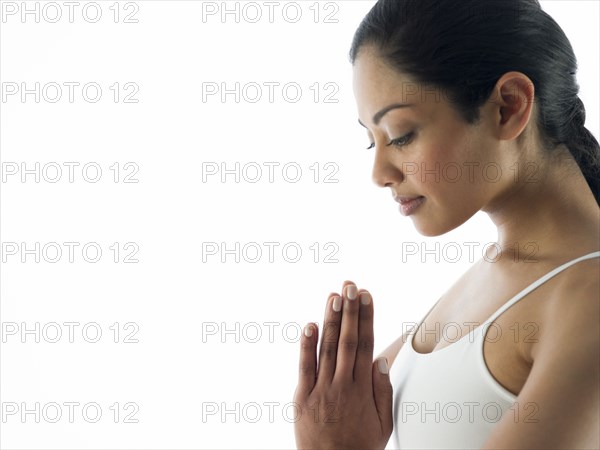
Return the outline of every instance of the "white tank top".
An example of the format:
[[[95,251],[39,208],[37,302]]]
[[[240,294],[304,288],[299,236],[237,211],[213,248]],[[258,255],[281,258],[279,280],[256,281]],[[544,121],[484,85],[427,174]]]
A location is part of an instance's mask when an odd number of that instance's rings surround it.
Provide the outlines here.
[[[419,327],[415,327],[407,335],[407,339],[390,368],[390,378],[394,389],[393,398],[394,430],[385,449],[480,449],[503,414],[513,414],[516,420],[523,420],[528,417],[534,419],[538,413],[533,406],[515,404],[517,397],[497,382],[488,370],[483,357],[483,335],[490,328],[487,340],[493,342],[499,338],[500,328],[489,325],[506,310],[526,295],[565,269],[578,262],[600,256],[600,250],[572,260],[556,268],[533,283],[509,300],[481,325],[475,324],[470,332],[454,343],[427,354],[417,353],[412,345],[414,333]],[[459,329],[458,324],[455,329],[444,331],[444,335],[455,335]],[[418,334],[432,331],[423,329]]]

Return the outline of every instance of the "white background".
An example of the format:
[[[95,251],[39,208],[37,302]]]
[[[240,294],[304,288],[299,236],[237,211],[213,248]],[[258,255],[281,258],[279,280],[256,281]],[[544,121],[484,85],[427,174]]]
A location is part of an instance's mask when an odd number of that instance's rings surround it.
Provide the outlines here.
[[[6,254],[1,273],[1,320],[0,399],[3,408],[0,443],[2,449],[113,449],[294,448],[292,395],[296,385],[300,327],[310,321],[322,323],[325,301],[347,278],[374,294],[376,355],[404,331],[403,325],[417,321],[497,236],[488,216],[480,214],[458,229],[438,238],[423,238],[400,213],[388,190],[379,189],[371,180],[372,158],[366,133],[358,124],[347,55],[355,29],[374,1],[300,2],[302,17],[295,24],[283,18],[281,2],[269,24],[267,7],[261,1],[263,18],[255,24],[229,15],[224,24],[217,14],[203,19],[201,1],[143,1],[116,4],[120,18],[114,23],[114,1],[99,2],[103,16],[94,24],[83,19],[81,1],[70,24],[67,6],[62,5],[63,19],[54,24],[29,14],[24,24],[18,15],[3,15],[0,34],[0,77],[5,91],[9,83],[46,86],[52,98],[51,82],[63,86],[63,98],[55,103],[17,95],[2,99],[0,125],[3,174],[14,165],[45,168],[47,177],[54,178],[53,163],[63,167],[62,178],[55,183],[10,175],[1,186],[1,240],[31,249],[51,243],[77,242],[71,264],[66,246],[59,262],[34,261],[35,255]],[[587,109],[587,128],[599,137],[599,5],[598,1],[542,1],[543,8],[563,27],[578,56],[581,97]],[[255,103],[214,95],[203,101],[203,82],[234,87],[236,82],[263,86],[263,99]],[[204,242],[232,248],[254,242],[261,245],[263,256],[256,264],[230,254],[222,264],[219,254],[202,258]],[[433,248],[455,242],[464,252],[454,263],[440,251],[424,258],[402,254],[406,241]],[[240,163],[240,182],[229,174],[223,184],[218,174],[202,179],[204,162],[233,169]],[[81,85],[98,82],[103,96],[95,104],[82,99]],[[80,249],[89,242],[98,244],[103,252],[98,263],[85,262]],[[95,183],[84,181],[82,167],[90,162],[101,167],[103,176]],[[280,249],[291,242],[303,250],[299,262],[286,262]],[[296,103],[284,99],[281,86],[297,82],[303,95]],[[8,414],[12,405],[33,409],[40,403],[39,424],[35,414]],[[95,424],[93,408],[83,417],[82,406],[97,403],[103,414]],[[81,83],[71,104],[64,82]],[[279,83],[271,104],[265,82]],[[64,162],[78,163],[72,184]],[[264,241],[278,243],[271,263]],[[63,338],[51,344],[57,330],[48,323],[60,323]],[[50,424],[56,413],[53,401],[62,406],[62,419]],[[465,242],[478,242],[474,258],[470,258]],[[262,178],[254,183],[244,180],[256,176],[256,163],[263,169]],[[65,322],[77,322],[72,343]],[[296,176],[295,164],[303,171],[297,183],[283,178]],[[38,322],[40,343],[34,333],[22,335],[23,328],[34,330]],[[122,182],[137,167],[136,183]],[[65,402],[75,402],[73,424]],[[135,103],[123,102],[136,85]],[[270,183],[267,162],[277,163]],[[96,326],[103,332],[98,342],[92,342]],[[136,264],[122,261],[135,250]],[[121,168],[117,184],[113,180],[115,163]],[[128,12],[138,23],[123,23]],[[248,248],[247,258],[255,258],[255,248]],[[45,258],[55,257],[51,245]],[[119,254],[109,248],[118,242]],[[115,424],[115,402],[120,413]]]

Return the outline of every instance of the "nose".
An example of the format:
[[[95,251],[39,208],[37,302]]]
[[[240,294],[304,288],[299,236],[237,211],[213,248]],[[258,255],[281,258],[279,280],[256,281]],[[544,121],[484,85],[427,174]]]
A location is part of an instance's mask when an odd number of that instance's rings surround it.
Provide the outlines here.
[[[391,154],[391,148],[387,147],[384,144],[378,143],[375,148],[375,156],[372,174],[372,178],[375,184],[380,187],[387,187],[394,184],[398,184],[403,182],[405,176],[401,169],[401,165],[400,161],[395,161]]]

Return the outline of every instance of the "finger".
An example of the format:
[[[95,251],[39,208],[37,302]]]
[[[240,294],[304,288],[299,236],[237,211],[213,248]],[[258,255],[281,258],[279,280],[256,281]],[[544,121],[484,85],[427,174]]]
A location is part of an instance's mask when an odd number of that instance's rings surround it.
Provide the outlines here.
[[[383,357],[372,363],[373,392],[376,408],[380,419],[382,434],[389,436],[393,430],[393,388],[391,384],[389,373],[389,368],[387,362],[387,358]]]
[[[370,292],[360,289],[357,301],[359,306],[358,327],[358,346],[356,352],[356,358],[354,366],[354,380],[358,382],[364,382],[371,386],[372,382],[372,372],[374,341],[374,322],[373,324],[374,314],[373,300]]]
[[[336,365],[339,335],[343,308],[343,299],[341,295],[336,293],[331,293],[328,299],[325,310],[323,330],[321,338],[321,344],[319,352],[317,384],[322,379],[326,384],[330,384],[334,376]],[[347,279],[343,284],[341,292],[343,293],[346,286],[353,283]]]
[[[312,390],[315,384],[316,378],[317,361],[316,360],[316,348],[318,340],[318,329],[317,325],[313,323],[310,323],[305,326],[300,340],[301,346],[300,350],[299,373],[298,385],[296,392],[301,396],[307,396]]]
[[[356,353],[358,342],[358,321],[359,307],[357,298],[358,294],[356,285],[352,283],[346,285],[343,295],[342,320],[341,323],[334,379],[338,379],[342,382],[353,382],[354,378],[353,376]]]
[[[341,318],[341,310],[342,303],[341,296],[335,293],[331,293],[326,304],[319,353],[317,380],[318,384],[322,382],[327,385],[331,383],[335,371],[337,348]],[[338,307],[340,310],[336,311]]]

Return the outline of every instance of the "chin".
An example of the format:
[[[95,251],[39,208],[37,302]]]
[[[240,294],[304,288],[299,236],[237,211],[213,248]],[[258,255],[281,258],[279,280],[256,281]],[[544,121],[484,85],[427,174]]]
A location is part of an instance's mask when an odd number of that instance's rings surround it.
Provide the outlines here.
[[[464,220],[451,222],[450,221],[441,223],[432,220],[428,220],[413,218],[413,223],[417,231],[422,235],[426,237],[435,237],[443,235],[457,228],[468,220],[468,218]]]
[[[452,230],[453,228],[448,229],[436,227],[434,224],[416,224],[415,222],[415,227],[418,232],[423,236],[428,237],[434,237],[442,235]]]

